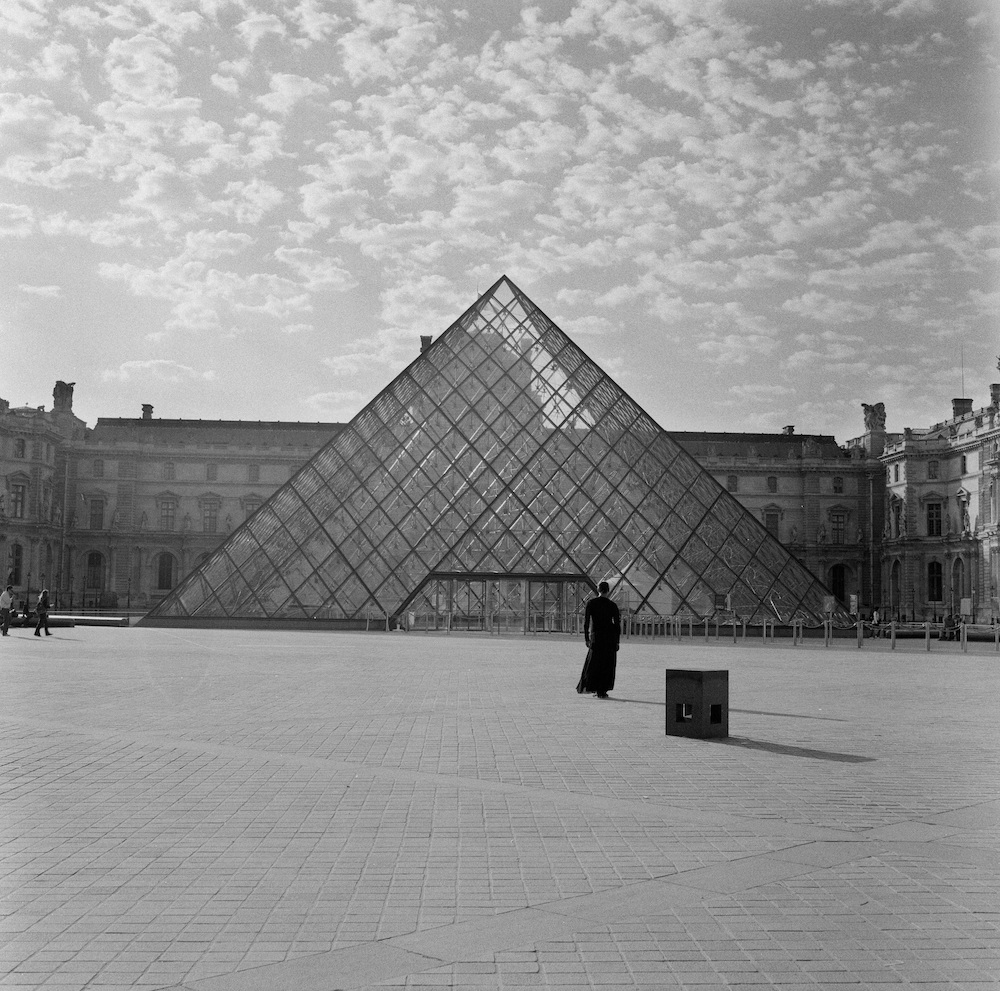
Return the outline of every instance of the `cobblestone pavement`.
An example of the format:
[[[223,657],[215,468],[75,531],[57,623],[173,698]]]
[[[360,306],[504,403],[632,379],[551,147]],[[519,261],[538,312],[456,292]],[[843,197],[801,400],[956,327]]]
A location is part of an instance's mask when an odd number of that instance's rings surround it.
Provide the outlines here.
[[[40,639],[18,629],[0,643],[0,789],[0,988],[168,988],[189,991],[324,991],[384,988],[512,989],[528,987],[742,989],[994,989],[1000,987],[1000,660],[991,644],[903,646],[836,644],[627,641],[621,650],[617,688],[608,702],[574,693],[583,645],[567,638],[75,628]],[[724,742],[664,736],[664,668],[727,668],[730,672],[730,738]]]

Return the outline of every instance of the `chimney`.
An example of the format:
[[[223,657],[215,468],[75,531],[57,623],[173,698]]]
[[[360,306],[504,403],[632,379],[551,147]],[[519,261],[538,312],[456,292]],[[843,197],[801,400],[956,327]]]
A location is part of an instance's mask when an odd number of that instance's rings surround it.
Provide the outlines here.
[[[1000,407],[1000,383],[994,383],[990,385],[990,390],[991,400],[990,405],[995,408]]]
[[[970,398],[952,398],[953,414],[953,418],[956,419],[971,413],[973,406],[973,400]]]
[[[142,420],[151,420],[153,413],[153,405],[146,403],[142,405]]]
[[[421,336],[420,339],[421,344],[420,347],[420,353],[424,353],[430,346],[433,340],[432,336]]]
[[[794,425],[785,425],[782,430],[783,434],[789,436],[794,435],[794,431],[795,429]]]

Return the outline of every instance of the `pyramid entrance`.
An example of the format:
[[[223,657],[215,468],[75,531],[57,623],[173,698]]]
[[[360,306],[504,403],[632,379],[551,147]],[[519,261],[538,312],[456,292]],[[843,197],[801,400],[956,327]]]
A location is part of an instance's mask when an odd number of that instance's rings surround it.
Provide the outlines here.
[[[637,614],[690,619],[740,617],[752,622],[822,621],[829,591],[509,280],[504,276],[411,363],[338,434],[140,622],[147,625],[299,625],[366,628],[374,622],[423,628],[508,628],[573,630],[597,581],[607,580],[621,609]],[[839,608],[833,618],[850,622]]]
[[[403,605],[399,622],[410,630],[457,630],[501,633],[530,632],[582,633],[582,623],[586,601],[598,592],[594,584],[584,575],[541,575],[432,573]]]

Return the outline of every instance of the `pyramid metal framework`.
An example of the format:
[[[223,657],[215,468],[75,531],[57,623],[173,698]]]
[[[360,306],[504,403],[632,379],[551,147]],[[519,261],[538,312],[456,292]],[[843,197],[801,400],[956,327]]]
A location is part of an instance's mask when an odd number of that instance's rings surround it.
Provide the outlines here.
[[[830,605],[830,592],[510,281],[504,276],[143,619],[148,625],[303,622],[356,626],[378,619],[421,628],[484,628],[523,622],[535,629],[575,629],[595,582],[606,578],[619,605],[645,616],[715,617],[819,624]],[[849,620],[838,605],[833,618]]]

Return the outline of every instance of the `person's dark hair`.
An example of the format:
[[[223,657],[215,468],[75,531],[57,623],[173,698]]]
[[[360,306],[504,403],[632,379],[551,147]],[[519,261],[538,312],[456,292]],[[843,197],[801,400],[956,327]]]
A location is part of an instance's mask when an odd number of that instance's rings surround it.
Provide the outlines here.
[[[601,581],[598,586],[598,590],[600,594],[605,594],[609,592],[609,584],[605,581]]]

